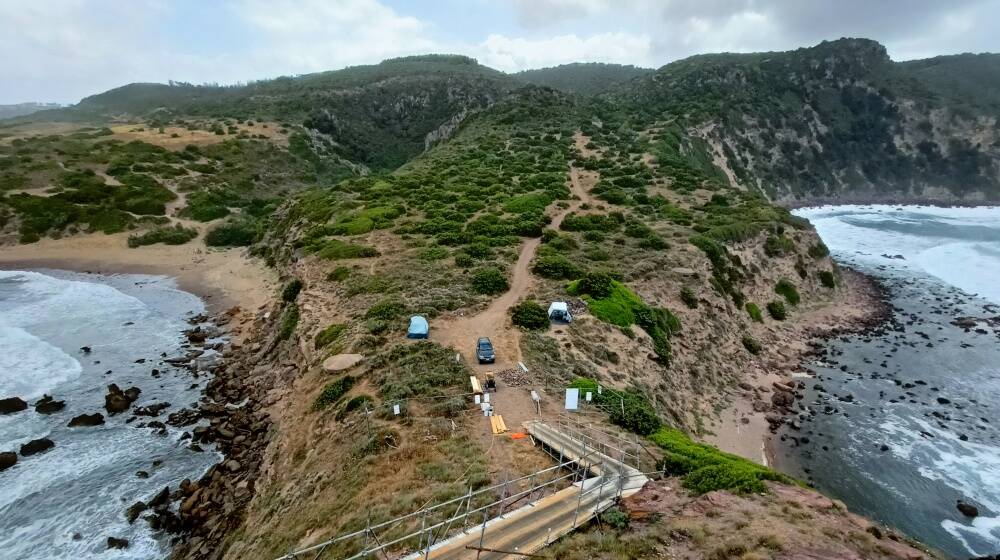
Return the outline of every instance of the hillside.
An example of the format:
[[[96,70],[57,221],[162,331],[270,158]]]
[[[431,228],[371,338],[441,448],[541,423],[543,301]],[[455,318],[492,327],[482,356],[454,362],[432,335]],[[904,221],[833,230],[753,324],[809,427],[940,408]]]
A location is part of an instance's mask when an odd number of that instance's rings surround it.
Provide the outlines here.
[[[548,87],[569,93],[585,96],[592,96],[605,92],[614,87],[628,82],[637,77],[649,74],[653,70],[627,65],[600,63],[573,63],[552,67],[522,71],[511,75],[516,79],[526,83]]]
[[[860,558],[921,556],[881,529],[759,464],[768,426],[795,412],[797,381],[790,377],[816,338],[864,324],[880,306],[862,278],[838,268],[811,225],[779,205],[824,199],[990,198],[996,191],[996,106],[980,81],[950,79],[971,64],[987,79],[995,58],[963,56],[896,64],[872,41],[844,40],[786,53],[703,55],[652,71],[585,64],[531,75],[547,84],[527,85],[464,57],[428,55],[332,72],[231,87],[135,84],[87,98],[77,106],[0,128],[0,242],[8,244],[103,236],[138,253],[160,243],[190,247],[192,259],[217,247],[241,247],[279,274],[283,285],[268,305],[218,317],[240,331],[200,408],[208,423],[191,429],[194,442],[217,442],[227,457],[198,481],[171,492],[164,527],[179,534],[176,558],[270,558],[445,501],[483,489],[554,465],[529,438],[494,433],[469,394],[469,376],[496,373],[499,387],[492,402],[513,431],[536,417],[560,423],[564,391],[569,385],[598,395],[581,416],[602,430],[621,430],[637,449],[642,444],[666,478],[649,490],[664,498],[631,533],[619,510],[616,523],[626,550],[592,531],[563,541],[553,553],[561,558],[630,557],[629,550],[719,557],[785,557],[782,551],[820,550]],[[419,313],[431,323],[428,342],[406,339],[408,319]],[[472,347],[481,335],[492,338],[497,363],[478,364]],[[567,301],[574,322],[552,325],[545,310],[551,301]],[[817,531],[813,519],[839,523],[839,530]],[[400,542],[389,551],[400,556],[420,543]],[[743,459],[691,441],[713,441]],[[310,557],[346,557],[337,548]],[[97,120],[96,126],[56,122]]]
[[[392,169],[424,150],[427,145],[445,136],[466,115],[489,105],[520,84],[504,74],[482,66],[465,56],[426,55],[386,60],[379,64],[233,86],[200,86],[182,83],[160,84],[131,84],[83,99],[79,104],[65,110],[44,112],[33,118],[55,120],[147,119],[156,122],[169,122],[178,117],[219,118],[274,121],[305,125],[331,144],[336,155],[357,164],[379,169]]]
[[[657,147],[667,157],[693,158],[716,164],[733,184],[760,190],[775,199],[796,204],[827,200],[883,201],[928,200],[975,202],[1000,199],[1000,106],[998,102],[1000,59],[997,55],[962,55],[901,63],[892,62],[880,44],[864,39],[843,39],[789,52],[746,54],[700,55],[670,64],[609,96],[611,108],[629,115],[629,121],[638,128],[656,127],[671,130],[670,141]]]
[[[43,103],[29,102],[27,103],[20,103],[16,104],[0,105],[0,120],[30,115],[39,111],[52,109],[61,107],[56,103]]]

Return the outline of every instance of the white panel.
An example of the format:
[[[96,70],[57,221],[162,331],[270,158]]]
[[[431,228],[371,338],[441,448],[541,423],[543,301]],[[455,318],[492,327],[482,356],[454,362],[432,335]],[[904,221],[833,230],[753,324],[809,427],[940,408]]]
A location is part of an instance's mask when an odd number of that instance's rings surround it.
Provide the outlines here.
[[[565,410],[578,410],[579,388],[566,388],[565,403]]]

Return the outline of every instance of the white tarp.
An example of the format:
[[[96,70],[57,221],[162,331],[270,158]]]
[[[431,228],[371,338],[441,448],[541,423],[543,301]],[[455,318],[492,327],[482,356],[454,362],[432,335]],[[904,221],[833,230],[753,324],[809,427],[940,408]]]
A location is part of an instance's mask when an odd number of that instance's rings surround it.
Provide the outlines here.
[[[578,410],[579,388],[566,388],[565,403],[565,410]]]

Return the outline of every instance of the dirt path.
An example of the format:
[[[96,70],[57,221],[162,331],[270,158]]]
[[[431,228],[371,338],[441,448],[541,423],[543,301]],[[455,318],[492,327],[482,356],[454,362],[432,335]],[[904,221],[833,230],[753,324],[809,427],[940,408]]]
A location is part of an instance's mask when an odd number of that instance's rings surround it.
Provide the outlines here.
[[[511,324],[508,317],[508,309],[528,295],[533,284],[530,265],[541,242],[541,238],[531,238],[523,244],[513,269],[509,290],[494,300],[484,311],[475,315],[444,318],[432,326],[430,339],[444,346],[449,346],[461,352],[468,362],[480,371],[499,370],[516,367],[521,358],[520,345],[520,331]],[[595,201],[588,191],[596,180],[596,175],[575,167],[570,167],[570,189],[575,198],[564,208],[559,208],[553,215],[550,227],[557,230],[568,214],[579,210],[583,204],[594,205]],[[496,364],[478,365],[473,354],[476,339],[482,336],[489,336],[495,347],[497,358]]]

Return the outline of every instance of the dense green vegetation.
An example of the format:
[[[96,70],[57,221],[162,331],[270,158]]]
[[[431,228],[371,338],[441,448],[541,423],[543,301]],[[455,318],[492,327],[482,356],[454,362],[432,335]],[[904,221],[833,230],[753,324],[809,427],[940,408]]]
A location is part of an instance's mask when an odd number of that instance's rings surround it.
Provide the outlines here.
[[[516,326],[531,330],[538,330],[547,328],[550,322],[547,310],[534,300],[525,300],[512,307],[510,312],[512,323]]]
[[[625,429],[641,435],[648,436],[660,429],[661,423],[654,408],[647,398],[640,392],[635,390],[617,391],[605,387],[599,394],[598,389],[598,384],[595,380],[586,378],[577,378],[570,384],[570,388],[578,388],[585,392],[588,391],[592,393],[593,402],[608,414],[611,422]]]
[[[321,410],[330,406],[341,400],[357,381],[355,377],[348,375],[340,378],[327,384],[312,405],[313,410]]]
[[[652,72],[653,70],[627,65],[600,63],[573,63],[553,67],[529,70],[516,73],[512,76],[521,81],[541,86],[545,86],[571,93],[587,96],[599,94],[635,78]]]
[[[132,248],[160,243],[171,245],[181,245],[193,239],[198,235],[196,230],[189,228],[178,225],[170,226],[157,227],[143,233],[130,235],[127,241],[128,246]]]
[[[714,174],[704,139],[686,135],[685,131],[711,123],[715,127],[709,136],[719,142],[730,167],[740,183],[776,196],[807,198],[835,197],[845,194],[876,199],[920,195],[923,186],[944,187],[959,197],[979,190],[992,200],[1000,197],[998,146],[973,141],[960,121],[1000,115],[1000,98],[995,93],[1000,80],[1000,55],[962,55],[894,64],[880,44],[865,39],[842,39],[788,52],[700,55],[668,64],[650,76],[637,78],[632,88],[610,95],[608,101],[642,126],[658,123],[663,126],[656,153],[661,165],[677,171],[681,182],[689,182],[692,174]],[[924,116],[937,109],[946,109],[953,120],[933,123]],[[915,103],[913,114],[901,108],[906,101]]]
[[[767,480],[788,483],[794,482],[786,476],[737,456],[722,452],[716,448],[708,445],[696,443],[681,431],[672,428],[662,427],[648,438],[664,450],[664,459],[661,467],[669,474],[682,477],[683,486],[699,494],[719,490],[726,490],[737,493],[762,493],[768,491],[763,482]]]
[[[324,348],[339,340],[347,330],[347,325],[340,323],[333,323],[316,334],[314,345],[317,350]]]

